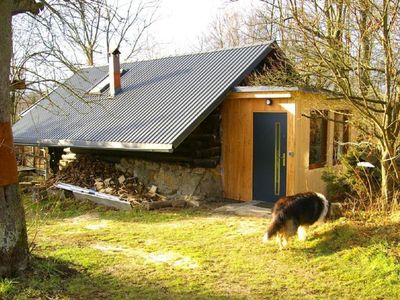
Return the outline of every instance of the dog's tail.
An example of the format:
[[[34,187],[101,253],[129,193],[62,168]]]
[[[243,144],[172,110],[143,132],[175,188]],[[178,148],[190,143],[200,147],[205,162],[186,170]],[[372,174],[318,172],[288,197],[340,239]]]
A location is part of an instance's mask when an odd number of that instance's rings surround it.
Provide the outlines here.
[[[271,237],[275,236],[277,233],[285,224],[286,219],[285,214],[283,211],[281,211],[273,217],[272,221],[269,226],[266,233],[263,238],[263,242],[264,242],[268,241]]]

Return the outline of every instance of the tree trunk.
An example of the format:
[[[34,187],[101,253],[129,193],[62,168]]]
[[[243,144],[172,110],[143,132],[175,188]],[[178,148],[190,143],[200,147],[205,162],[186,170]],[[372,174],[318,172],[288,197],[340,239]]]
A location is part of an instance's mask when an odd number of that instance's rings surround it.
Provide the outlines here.
[[[381,208],[384,209],[389,207],[392,201],[392,197],[394,196],[395,186],[395,182],[394,177],[395,177],[393,165],[395,162],[390,159],[390,154],[386,151],[382,151],[381,166]]]
[[[11,106],[9,85],[10,63],[12,48],[12,40],[11,19],[15,2],[11,0],[2,0],[0,3],[0,102],[0,278],[6,276],[15,274],[26,268],[28,260],[28,249],[27,236],[23,205],[18,190],[17,169],[11,130],[10,115]]]
[[[14,184],[6,186],[0,187],[0,278],[20,273],[22,271],[27,267],[28,259],[28,247],[24,211],[17,184]]]
[[[89,47],[88,47],[84,49],[85,53],[88,67],[89,66],[94,66],[94,52],[93,48]]]

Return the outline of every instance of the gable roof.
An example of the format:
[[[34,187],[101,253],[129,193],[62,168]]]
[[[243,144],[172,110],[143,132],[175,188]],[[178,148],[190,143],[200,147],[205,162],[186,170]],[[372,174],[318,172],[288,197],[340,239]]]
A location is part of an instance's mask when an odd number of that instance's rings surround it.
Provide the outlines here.
[[[87,93],[108,75],[108,66],[82,69],[24,114],[24,117],[13,126],[14,141],[16,144],[64,147],[111,148],[129,150],[171,152],[222,102],[227,93],[237,85],[253,70],[257,67],[276,46],[275,41],[271,43],[186,55],[122,64],[122,68],[128,71],[121,77],[121,92],[110,99],[108,88],[99,95],[91,95]]]

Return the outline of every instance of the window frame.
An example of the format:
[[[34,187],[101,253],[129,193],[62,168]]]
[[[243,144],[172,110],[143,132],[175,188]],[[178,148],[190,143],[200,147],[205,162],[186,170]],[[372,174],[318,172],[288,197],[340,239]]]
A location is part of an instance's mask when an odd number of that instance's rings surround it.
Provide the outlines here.
[[[348,145],[343,145],[343,150],[339,158],[337,154],[337,150],[341,143],[348,143],[350,140],[350,123],[349,125],[350,114],[349,110],[340,110],[334,112],[333,119],[333,129],[332,152],[332,165],[336,165],[340,164],[340,157],[346,154],[348,150]],[[342,131],[339,133],[342,139],[341,141],[336,141],[336,133],[337,133],[336,129],[338,128],[339,124],[342,126]]]
[[[109,74],[106,74],[101,80],[97,81],[95,85],[90,88],[86,93],[89,95],[100,95],[110,87],[110,79],[111,81]],[[120,74],[121,78],[125,73],[129,71],[129,69],[120,68]]]
[[[309,152],[308,167],[310,170],[324,167],[327,163],[328,149],[327,144],[328,146],[328,110],[310,110],[309,137],[309,142],[308,144],[309,148]],[[311,140],[312,129],[311,131],[312,123],[312,122],[316,120],[321,120],[322,124],[321,126],[323,135],[322,136],[322,141],[320,146],[321,154],[321,160],[316,162],[310,163],[311,155],[311,144],[312,138]]]

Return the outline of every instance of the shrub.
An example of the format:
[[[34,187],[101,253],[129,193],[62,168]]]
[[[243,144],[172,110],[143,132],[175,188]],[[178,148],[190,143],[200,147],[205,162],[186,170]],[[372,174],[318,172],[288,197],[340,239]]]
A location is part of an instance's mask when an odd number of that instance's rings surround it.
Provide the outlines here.
[[[326,168],[323,173],[322,178],[327,183],[327,194],[328,198],[334,201],[341,201],[348,200],[358,208],[365,209],[373,204],[379,192],[380,182],[380,165],[375,151],[368,145],[357,145],[349,148],[346,154],[340,158],[340,164],[336,166]],[[373,168],[369,168],[357,166],[357,163],[363,161],[372,163],[375,167]]]

